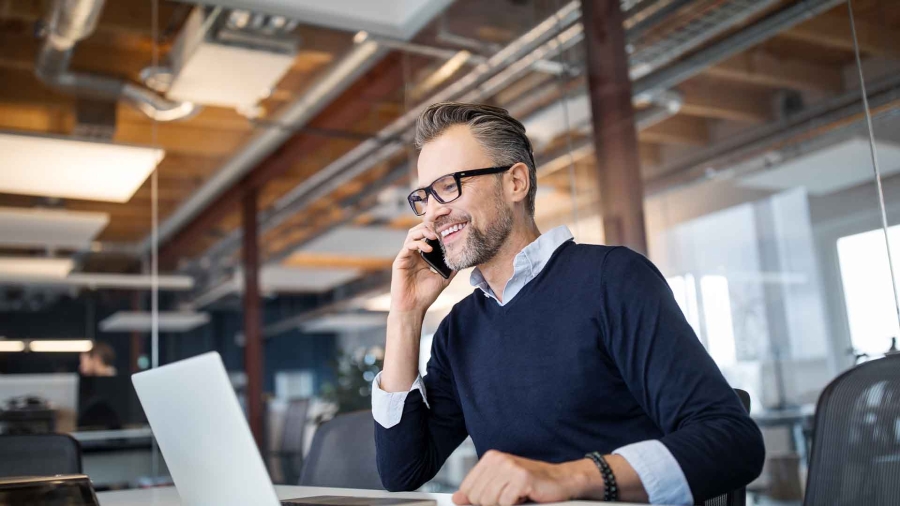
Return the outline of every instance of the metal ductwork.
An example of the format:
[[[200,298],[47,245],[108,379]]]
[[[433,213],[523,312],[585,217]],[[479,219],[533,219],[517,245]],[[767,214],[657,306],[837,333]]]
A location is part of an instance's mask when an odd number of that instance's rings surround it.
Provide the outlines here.
[[[45,84],[56,89],[82,97],[107,100],[125,100],[148,116],[159,121],[171,121],[189,117],[198,110],[193,103],[169,101],[150,90],[116,78],[94,74],[74,72],[68,70],[73,49],[78,42],[88,37],[95,29],[104,5],[105,0],[55,0],[48,20],[47,33],[44,43],[38,52],[35,71],[38,78]]]

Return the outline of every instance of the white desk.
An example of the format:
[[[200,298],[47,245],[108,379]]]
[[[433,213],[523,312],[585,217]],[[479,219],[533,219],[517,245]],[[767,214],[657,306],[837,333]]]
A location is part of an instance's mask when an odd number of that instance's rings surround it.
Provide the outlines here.
[[[285,486],[275,486],[277,494],[281,500],[296,498],[326,495],[337,495],[379,497],[386,497],[391,496],[417,498],[427,498],[435,500],[438,506],[454,506],[451,500],[451,494],[401,493],[390,494],[383,491],[376,491],[311,487]],[[161,488],[107,492],[98,494],[99,501],[101,506],[180,506],[179,498],[175,489],[171,487]],[[597,506],[598,503],[584,501],[564,503],[569,506]]]

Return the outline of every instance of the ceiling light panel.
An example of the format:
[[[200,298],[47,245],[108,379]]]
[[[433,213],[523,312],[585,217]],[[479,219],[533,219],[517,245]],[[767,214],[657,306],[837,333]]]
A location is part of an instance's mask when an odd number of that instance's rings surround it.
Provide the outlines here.
[[[93,347],[93,342],[89,340],[38,340],[34,341],[30,341],[28,345],[30,351],[35,352],[55,352],[59,353],[72,352],[89,352]]]
[[[87,248],[98,234],[108,225],[110,217],[108,213],[73,211],[52,209],[0,207],[0,245],[11,247],[46,247],[67,248],[79,250]]]
[[[100,322],[99,327],[102,332],[151,332],[152,316],[151,312],[129,311],[119,311]],[[203,312],[186,312],[175,311],[171,312],[158,312],[159,332],[187,332],[205,324],[210,321],[210,314]]]
[[[7,279],[11,278],[16,279],[22,278],[47,279],[64,279],[71,271],[74,265],[73,260],[61,258],[19,257],[0,257],[0,278]]]
[[[4,340],[0,339],[0,352],[20,352],[24,351],[26,347],[26,343],[23,341],[8,340]]]
[[[281,293],[314,293],[323,292],[350,281],[361,275],[361,271],[356,269],[325,269],[282,267],[281,266],[274,265],[263,267],[260,272],[260,286],[263,291]]]
[[[304,332],[315,333],[319,332],[326,333],[336,333],[356,331],[386,326],[387,315],[376,313],[352,313],[350,314],[338,314],[325,316],[305,323],[301,326]]]
[[[391,259],[395,258],[404,244],[408,231],[385,227],[351,227],[339,227],[311,241],[298,250],[304,252],[322,254],[332,254],[338,256],[360,256],[376,258]]]
[[[0,133],[0,192],[5,193],[114,202],[123,203],[129,201],[162,159],[165,152],[160,149],[53,137]]]

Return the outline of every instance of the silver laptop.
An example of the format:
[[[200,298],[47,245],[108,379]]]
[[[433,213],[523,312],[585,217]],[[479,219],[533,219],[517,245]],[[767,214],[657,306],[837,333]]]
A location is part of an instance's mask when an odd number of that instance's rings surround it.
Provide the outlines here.
[[[273,506],[297,504],[323,504],[390,505],[403,504],[407,506],[433,505],[436,501],[386,498],[367,498],[332,496],[312,497],[280,502],[250,431],[219,354],[211,352],[131,376],[133,383],[180,497],[182,506]]]

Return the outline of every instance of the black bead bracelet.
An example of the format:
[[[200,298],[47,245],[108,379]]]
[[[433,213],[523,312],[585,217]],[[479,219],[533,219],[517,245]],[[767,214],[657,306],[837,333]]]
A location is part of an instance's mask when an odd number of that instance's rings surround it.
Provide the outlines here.
[[[604,496],[603,500],[609,502],[618,500],[618,490],[615,477],[609,465],[604,458],[599,452],[592,452],[585,455],[585,457],[591,459],[597,466],[602,476],[604,484]]]

